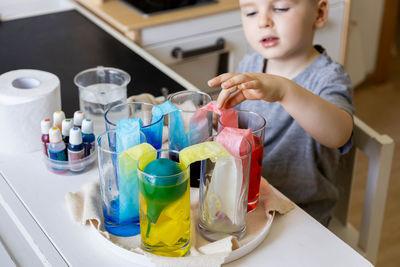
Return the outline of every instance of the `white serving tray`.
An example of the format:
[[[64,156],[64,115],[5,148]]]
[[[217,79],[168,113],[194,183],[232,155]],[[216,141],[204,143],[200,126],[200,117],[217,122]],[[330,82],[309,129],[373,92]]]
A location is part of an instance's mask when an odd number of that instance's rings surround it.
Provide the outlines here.
[[[246,234],[239,242],[240,247],[230,252],[230,253],[225,259],[224,263],[228,263],[238,259],[248,254],[261,244],[267,235],[274,219],[275,213],[273,212],[266,216],[264,211],[259,208],[247,214],[247,225]],[[140,247],[140,238],[138,238],[132,242],[130,242],[132,245],[130,249],[124,248],[103,236],[92,224],[91,229],[96,240],[106,248],[119,256],[121,256],[134,263],[147,266],[155,266],[148,257],[133,250],[138,247]],[[198,199],[198,190],[191,188],[191,195],[192,207],[193,205],[193,199]],[[197,212],[197,208],[190,211],[193,212]]]
[[[275,212],[274,212],[270,214],[269,219],[265,221],[265,223],[262,228],[258,229],[259,230],[258,234],[254,238],[250,240],[246,240],[246,235],[240,242],[239,240],[240,247],[237,249],[232,251],[229,255],[225,260],[224,263],[228,263],[238,259],[248,254],[252,251],[259,245],[261,244],[266,237],[271,227],[275,214]]]

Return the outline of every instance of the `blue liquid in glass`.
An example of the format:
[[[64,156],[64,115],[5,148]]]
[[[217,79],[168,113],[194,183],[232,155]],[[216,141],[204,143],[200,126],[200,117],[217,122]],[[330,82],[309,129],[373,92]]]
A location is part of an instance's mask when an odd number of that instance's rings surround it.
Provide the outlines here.
[[[110,202],[110,209],[108,214],[106,207],[103,203],[103,209],[105,229],[110,233],[117,236],[124,236],[122,237],[133,236],[139,234],[140,232],[139,216],[128,220],[123,221],[119,221],[119,197]]]
[[[144,134],[146,136],[147,142],[148,143],[152,145],[156,150],[161,149],[162,143],[163,120],[164,119],[161,119],[156,123],[152,125],[144,126],[141,129],[141,130]]]

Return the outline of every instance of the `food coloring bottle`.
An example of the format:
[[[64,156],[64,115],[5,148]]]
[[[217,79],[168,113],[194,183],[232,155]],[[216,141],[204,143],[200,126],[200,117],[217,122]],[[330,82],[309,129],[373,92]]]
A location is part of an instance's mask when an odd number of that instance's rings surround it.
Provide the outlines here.
[[[83,112],[81,111],[75,111],[73,121],[74,119],[74,127],[76,127],[81,128],[82,124],[82,122],[84,118],[85,117]]]
[[[61,132],[62,128],[62,122],[65,118],[65,113],[62,111],[57,111],[53,113],[53,126],[59,128]]]
[[[63,142],[61,134],[60,129],[56,127],[52,127],[49,131],[49,135],[50,141],[48,149],[48,154],[50,159],[57,161],[66,161],[65,147],[66,147],[64,142]],[[67,169],[54,167],[55,164],[51,164],[54,171],[59,173],[63,172],[67,171],[65,170]]]
[[[80,171],[84,169],[84,164],[78,164],[77,161],[78,161],[84,157],[84,147],[82,141],[82,134],[80,128],[76,127],[74,127],[70,129],[70,135],[68,147],[68,154],[70,165],[70,170],[73,171]]]
[[[42,134],[41,138],[43,145],[44,154],[47,156],[48,156],[49,135],[49,131],[51,127],[51,120],[48,118],[41,120],[41,134]]]
[[[73,128],[73,124],[72,119],[64,119],[62,122],[62,136],[63,140],[66,145],[66,147],[69,143],[69,139],[70,129]]]
[[[94,153],[95,145],[95,136],[93,132],[93,122],[91,119],[87,118],[83,120],[82,125],[82,136],[84,147],[84,155],[85,157],[93,153]]]
[[[67,147],[69,143],[69,135],[70,130],[73,126],[73,124],[72,119],[64,119],[62,122],[62,138],[66,146],[66,153],[67,159],[68,161],[68,156]]]

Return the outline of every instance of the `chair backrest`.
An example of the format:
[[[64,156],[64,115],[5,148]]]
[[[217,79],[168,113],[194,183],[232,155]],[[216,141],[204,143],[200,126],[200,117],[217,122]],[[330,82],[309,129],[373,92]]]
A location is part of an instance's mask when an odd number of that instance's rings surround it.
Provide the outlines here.
[[[349,227],[348,219],[349,211],[349,204],[357,149],[368,155],[369,163],[362,215],[360,230],[355,243],[344,241],[352,246],[357,246],[356,249],[362,252],[367,259],[374,263],[376,262],[386,199],[395,145],[393,139],[386,135],[382,135],[378,133],[359,119],[354,116],[353,145],[352,150],[341,158],[340,164],[335,183],[339,189],[340,195],[338,203],[334,211],[334,217],[341,223],[343,227]],[[347,235],[342,235],[341,238],[345,239]]]

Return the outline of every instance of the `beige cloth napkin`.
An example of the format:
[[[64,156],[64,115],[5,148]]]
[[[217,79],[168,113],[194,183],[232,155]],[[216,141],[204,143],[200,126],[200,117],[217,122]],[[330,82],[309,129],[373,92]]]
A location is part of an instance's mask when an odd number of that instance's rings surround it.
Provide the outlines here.
[[[142,93],[142,94],[130,96],[127,100],[127,102],[142,102],[149,103],[155,105],[161,104],[164,101],[160,101],[155,98],[152,94],[146,93]]]
[[[118,237],[109,233],[104,229],[99,186],[97,179],[83,185],[78,192],[74,193],[69,192],[66,196],[66,202],[71,216],[74,221],[83,225],[87,225],[90,223],[105,237],[117,245],[126,249],[146,256],[157,266],[206,266],[210,267],[215,266],[219,266],[224,263],[225,259],[232,251],[249,242],[255,238],[271,218],[271,212],[276,211],[281,214],[289,212],[294,206],[293,202],[267,183],[266,179],[261,179],[260,194],[260,201],[256,210],[247,215],[247,224],[246,235],[238,242],[235,237],[231,236],[211,243],[202,238],[197,232],[196,228],[198,217],[198,189],[191,189],[191,239],[192,245],[189,256],[178,258],[171,258],[154,255],[144,251],[140,247],[140,235],[132,237]]]

